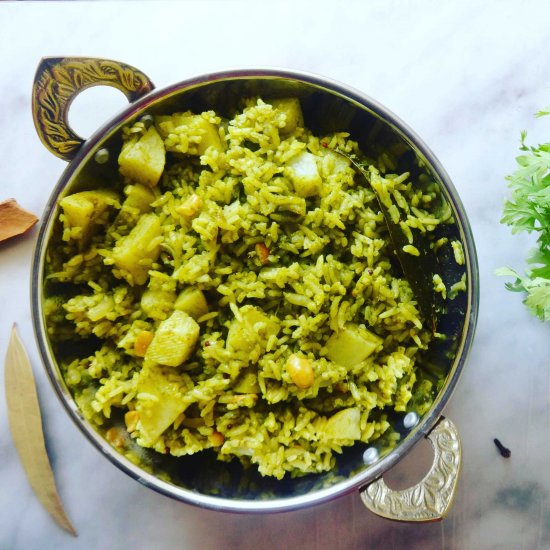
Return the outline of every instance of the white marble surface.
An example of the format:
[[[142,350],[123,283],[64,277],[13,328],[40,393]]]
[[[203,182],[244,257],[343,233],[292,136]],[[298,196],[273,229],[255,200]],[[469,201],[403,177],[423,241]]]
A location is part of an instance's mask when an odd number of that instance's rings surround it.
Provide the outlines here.
[[[448,518],[439,524],[401,525],[375,517],[364,509],[357,494],[298,512],[262,516],[236,515],[203,510],[170,500],[147,489],[114,468],[87,442],[68,418],[48,383],[38,357],[29,316],[29,271],[36,231],[0,246],[0,357],[4,357],[11,324],[16,321],[33,360],[49,449],[60,492],[80,536],[75,540],[54,526],[29,488],[9,435],[4,398],[0,398],[0,549],[222,548],[423,549],[550,548],[550,408],[549,399],[550,327],[527,315],[519,295],[507,293],[492,272],[504,263],[522,268],[524,256],[534,239],[513,235],[498,223],[506,190],[504,176],[513,169],[521,129],[527,129],[532,140],[550,138],[549,120],[534,121],[533,113],[550,103],[549,2],[402,1],[358,2],[250,2],[227,1],[46,3],[0,2],[0,199],[15,197],[25,207],[39,215],[66,163],[49,154],[36,137],[31,117],[30,94],[35,69],[41,56],[85,55],[123,60],[144,70],[159,87],[199,73],[235,66],[270,65],[302,69],[330,76],[374,96],[409,123],[425,139],[448,170],[465,204],[476,239],[480,265],[481,301],[478,329],[470,361],[445,414],[460,428],[464,450],[464,466],[455,503]],[[84,135],[125,104],[122,96],[111,90],[86,92],[76,101],[72,120]],[[425,443],[397,467],[391,478],[403,486],[416,480],[429,460]],[[500,458],[491,440],[497,436],[512,449],[512,459]]]

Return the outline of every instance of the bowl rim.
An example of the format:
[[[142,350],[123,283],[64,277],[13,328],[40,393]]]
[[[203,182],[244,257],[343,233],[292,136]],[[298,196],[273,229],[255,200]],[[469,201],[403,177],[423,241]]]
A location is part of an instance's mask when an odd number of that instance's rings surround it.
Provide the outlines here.
[[[46,204],[34,250],[30,283],[32,320],[40,356],[55,392],[74,423],[92,444],[111,462],[121,470],[145,486],[169,497],[201,507],[219,511],[249,513],[262,512],[284,512],[329,501],[367,486],[399,461],[421,438],[429,433],[440,418],[443,410],[455,390],[470,351],[476,327],[479,304],[479,278],[477,258],[472,231],[462,202],[449,176],[439,160],[417,133],[389,109],[372,97],[352,87],[330,78],[301,70],[269,67],[227,69],[198,75],[150,92],[132,103],[98,128],[84,144],[62,173]],[[244,80],[248,79],[284,79],[298,81],[341,97],[370,112],[389,125],[419,154],[426,160],[446,192],[455,214],[464,248],[467,277],[467,311],[457,352],[443,388],[439,391],[431,407],[418,424],[391,452],[366,469],[332,485],[301,495],[267,500],[237,499],[207,495],[166,482],[145,471],[114,450],[92,427],[82,414],[64,383],[49,345],[44,323],[42,286],[45,254],[54,219],[58,199],[80,167],[89,161],[97,145],[118,131],[121,125],[150,106],[182,92],[225,80]]]

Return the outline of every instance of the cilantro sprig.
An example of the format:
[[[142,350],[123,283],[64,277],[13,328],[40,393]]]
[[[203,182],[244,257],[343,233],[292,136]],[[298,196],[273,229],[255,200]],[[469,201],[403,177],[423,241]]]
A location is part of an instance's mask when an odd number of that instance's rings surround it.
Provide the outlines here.
[[[525,293],[524,303],[531,312],[543,320],[550,320],[550,142],[533,147],[526,145],[526,133],[522,131],[520,149],[523,153],[516,158],[517,168],[507,179],[511,194],[505,202],[501,223],[511,226],[512,233],[526,232],[538,232],[537,247],[528,254],[526,272],[524,276],[509,267],[497,269],[497,275],[514,277],[514,281],[505,285],[508,290]],[[550,115],[550,107],[536,113],[537,117]]]

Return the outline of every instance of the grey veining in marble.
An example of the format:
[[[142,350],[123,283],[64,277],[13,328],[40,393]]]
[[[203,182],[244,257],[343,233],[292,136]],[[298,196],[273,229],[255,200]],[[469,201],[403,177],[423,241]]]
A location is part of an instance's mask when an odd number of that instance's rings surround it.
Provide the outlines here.
[[[43,148],[33,128],[30,104],[31,84],[40,57],[51,55],[83,55],[119,59],[142,69],[160,87],[199,73],[235,66],[269,65],[296,68],[326,75],[362,90],[385,104],[418,132],[446,167],[465,204],[475,236],[480,261],[481,307],[474,349],[457,390],[445,411],[461,431],[465,459],[457,496],[449,518],[437,524],[404,525],[377,518],[365,510],[357,494],[346,495],[334,502],[296,512],[262,516],[234,515],[202,510],[170,500],[145,488],[115,469],[83,437],[66,416],[42,370],[35,347],[29,313],[29,272],[36,231],[0,246],[0,358],[4,357],[11,324],[16,320],[34,365],[48,444],[61,495],[80,536],[73,540],[52,523],[29,488],[9,436],[4,399],[0,397],[0,549],[224,548],[418,549],[515,549],[550,548],[550,327],[527,315],[519,295],[507,293],[493,271],[503,264],[519,268],[535,237],[513,235],[499,223],[506,187],[504,178],[513,168],[521,129],[529,131],[529,140],[550,139],[550,121],[533,119],[533,113],[550,103],[549,3],[542,1],[349,1],[211,1],[187,0],[180,2],[0,2],[0,200],[14,196],[26,208],[40,215],[52,187],[66,165]],[[125,104],[124,96],[113,90],[92,90],[77,98],[70,120],[85,136]],[[430,445],[423,442],[386,478],[391,486],[406,487],[419,478],[429,465]],[[498,436],[512,451],[512,458],[503,460],[492,442]]]

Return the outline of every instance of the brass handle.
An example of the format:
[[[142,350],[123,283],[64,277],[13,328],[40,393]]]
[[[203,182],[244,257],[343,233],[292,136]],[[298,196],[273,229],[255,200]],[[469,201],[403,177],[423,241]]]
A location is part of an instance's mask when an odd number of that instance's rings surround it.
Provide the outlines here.
[[[96,85],[106,85],[114,87],[123,92],[131,103],[132,102],[154,89],[154,85],[146,75],[132,66],[112,60],[78,57],[57,58],[49,57],[42,59],[37,69],[33,85],[32,108],[35,127],[42,142],[55,155],[65,160],[72,160],[85,140],[72,130],[68,122],[68,111],[73,100],[81,91]]]
[[[401,491],[395,491],[389,488],[381,478],[371,484],[361,491],[361,497],[366,507],[375,514],[386,518],[400,521],[419,522],[435,521],[443,519],[448,514],[455,495],[462,462],[462,451],[459,433],[451,421],[442,417],[438,424],[427,436],[431,443],[434,450],[434,461],[430,470],[421,482],[415,486]]]

